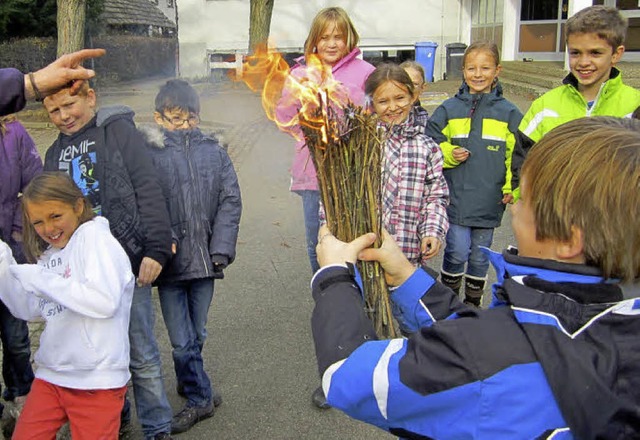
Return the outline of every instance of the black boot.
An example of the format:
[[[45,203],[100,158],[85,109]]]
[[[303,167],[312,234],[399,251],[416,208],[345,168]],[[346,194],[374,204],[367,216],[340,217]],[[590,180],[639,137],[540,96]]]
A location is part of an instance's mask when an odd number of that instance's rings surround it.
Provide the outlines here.
[[[459,295],[462,282],[463,274],[450,274],[442,270],[441,271],[440,276],[442,284],[449,288],[457,295]]]
[[[484,294],[483,288],[484,289],[486,282],[486,278],[479,278],[467,275],[465,277],[465,296],[464,303],[477,307],[481,307],[483,292]]]

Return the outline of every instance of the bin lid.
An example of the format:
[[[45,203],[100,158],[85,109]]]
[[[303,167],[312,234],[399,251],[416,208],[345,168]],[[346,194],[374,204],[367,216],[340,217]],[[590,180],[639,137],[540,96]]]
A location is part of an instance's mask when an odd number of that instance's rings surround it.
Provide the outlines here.
[[[457,48],[466,49],[467,47],[467,45],[466,44],[457,42],[458,43],[449,43],[444,46],[447,48]]]
[[[416,41],[415,46],[420,47],[438,47],[438,44],[435,42],[428,41],[426,42],[417,42]]]

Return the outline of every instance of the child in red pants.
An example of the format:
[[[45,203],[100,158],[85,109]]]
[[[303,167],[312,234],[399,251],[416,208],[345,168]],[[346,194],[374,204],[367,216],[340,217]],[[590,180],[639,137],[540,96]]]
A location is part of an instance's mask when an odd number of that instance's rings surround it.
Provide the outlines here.
[[[37,175],[23,191],[23,221],[24,247],[27,259],[38,264],[16,264],[8,245],[0,240],[0,297],[14,316],[25,320],[44,319],[46,323],[35,358],[37,365],[36,376],[13,435],[13,440],[36,439],[54,439],[59,428],[69,420],[73,439],[117,439],[120,422],[120,415],[129,378],[129,347],[128,328],[134,281],[129,260],[123,248],[111,234],[107,220],[94,214],[89,202],[68,175],[62,172],[50,172]]]

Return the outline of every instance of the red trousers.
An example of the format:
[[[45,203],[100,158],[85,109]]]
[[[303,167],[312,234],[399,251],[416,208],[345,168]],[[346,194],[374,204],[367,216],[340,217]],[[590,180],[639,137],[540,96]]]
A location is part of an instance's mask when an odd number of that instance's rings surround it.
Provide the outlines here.
[[[126,390],[126,386],[116,389],[94,390],[82,390],[60,387],[39,379],[35,379],[26,400],[25,405],[18,419],[12,439],[17,440],[35,439],[40,440],[52,440],[61,426],[69,420],[73,440],[117,440],[120,424],[120,413],[123,407]]]

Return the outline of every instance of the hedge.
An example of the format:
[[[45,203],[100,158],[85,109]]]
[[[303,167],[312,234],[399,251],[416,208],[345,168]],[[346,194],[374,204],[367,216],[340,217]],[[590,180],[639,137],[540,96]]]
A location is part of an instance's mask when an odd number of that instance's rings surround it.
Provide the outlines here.
[[[93,38],[92,46],[106,49],[107,53],[104,57],[94,60],[98,83],[138,79],[154,76],[175,76],[177,38],[167,38],[127,35],[106,35]],[[54,60],[56,56],[56,38],[27,38],[0,43],[0,67],[14,67],[24,72],[36,70]]]

